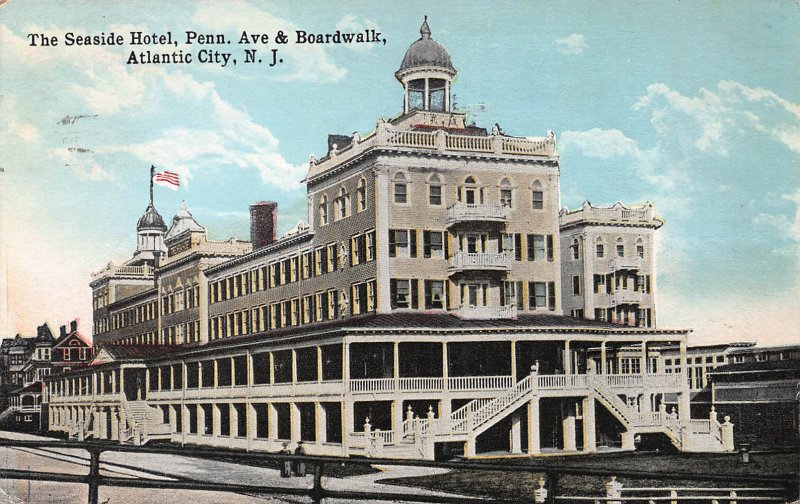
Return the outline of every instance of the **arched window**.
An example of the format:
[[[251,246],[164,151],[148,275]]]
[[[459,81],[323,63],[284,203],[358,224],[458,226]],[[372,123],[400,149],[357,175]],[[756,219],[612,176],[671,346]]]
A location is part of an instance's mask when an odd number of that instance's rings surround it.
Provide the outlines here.
[[[360,178],[358,182],[357,189],[357,203],[359,212],[365,210],[367,205],[366,192],[366,182],[364,178]]]
[[[394,182],[394,203],[406,204],[408,201],[408,189],[407,180],[405,174],[400,172],[395,175]]]
[[[537,179],[532,186],[532,209],[544,209],[544,194],[542,185]]]
[[[473,176],[469,176],[464,179],[464,184],[459,191],[459,197],[460,201],[469,205],[476,204],[483,204],[483,189],[478,187],[478,184],[476,180]]]
[[[428,181],[429,201],[429,205],[436,206],[441,206],[443,202],[442,184],[439,176],[434,174],[429,177]]]
[[[320,226],[324,226],[328,224],[329,219],[328,208],[328,202],[327,198],[324,194],[320,199],[319,210],[319,216]]]
[[[638,258],[644,258],[645,252],[643,239],[639,238],[636,243],[636,253]]]
[[[507,178],[503,178],[500,183],[500,202],[502,206],[507,207],[512,207],[512,195],[513,197],[511,181]]]
[[[336,219],[338,220],[344,218],[348,216],[349,202],[349,196],[344,188],[341,188],[338,194],[337,202],[336,207]]]
[[[603,258],[604,256],[604,244],[601,237],[596,240],[596,257],[599,258]]]
[[[616,240],[616,253],[618,257],[624,257],[625,255],[625,249],[623,241],[621,237]]]
[[[576,237],[573,241],[571,246],[573,259],[576,260],[580,259],[580,245],[579,241]]]

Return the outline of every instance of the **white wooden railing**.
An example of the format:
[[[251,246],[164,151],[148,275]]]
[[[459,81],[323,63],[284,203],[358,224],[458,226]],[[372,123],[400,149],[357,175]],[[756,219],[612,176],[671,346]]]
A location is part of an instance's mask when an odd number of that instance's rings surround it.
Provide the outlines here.
[[[452,391],[470,391],[493,390],[504,390],[510,388],[513,384],[513,376],[501,375],[499,376],[480,376],[448,377],[448,388]]]
[[[463,221],[492,220],[504,221],[508,220],[508,207],[499,205],[471,204],[461,203],[457,203],[447,209],[447,222],[450,223]]]
[[[350,391],[356,393],[372,393],[389,392],[394,391],[395,382],[393,378],[382,378],[378,379],[354,379],[350,380]]]
[[[495,306],[485,306],[463,305],[458,307],[456,314],[463,319],[478,319],[482,320],[505,319],[517,319],[517,309],[515,305]]]
[[[440,377],[410,377],[408,378],[400,378],[399,381],[400,390],[405,391],[439,391],[443,389],[444,379]]]

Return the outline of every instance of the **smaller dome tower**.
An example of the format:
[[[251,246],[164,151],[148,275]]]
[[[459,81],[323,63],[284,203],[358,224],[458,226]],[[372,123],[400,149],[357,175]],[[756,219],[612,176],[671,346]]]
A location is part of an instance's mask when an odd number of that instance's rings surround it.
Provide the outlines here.
[[[406,52],[399,70],[395,74],[396,78],[404,85],[404,114],[417,110],[423,110],[437,112],[450,112],[450,85],[453,78],[457,73],[452,64],[450,56],[445,47],[431,38],[431,32],[426,15],[420,30],[421,38],[413,42]]]
[[[153,189],[154,167],[151,166],[150,181],[150,197],[149,204],[144,213],[137,223],[137,248],[134,254],[134,260],[139,263],[143,262],[153,264],[157,253],[159,254],[167,252],[164,242],[164,236],[167,229],[162,217],[154,207],[153,200]]]

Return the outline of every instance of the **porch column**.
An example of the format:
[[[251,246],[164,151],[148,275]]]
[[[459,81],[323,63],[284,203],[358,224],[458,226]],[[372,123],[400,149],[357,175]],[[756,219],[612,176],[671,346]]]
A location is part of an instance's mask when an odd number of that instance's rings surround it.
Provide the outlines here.
[[[352,400],[346,400],[341,403],[342,413],[341,411],[342,423],[342,438],[345,450],[349,444],[349,434],[354,426],[354,404]]]
[[[246,435],[249,441],[255,439],[257,436],[257,414],[255,406],[251,403],[246,403]]]
[[[196,409],[197,419],[197,431],[198,435],[204,435],[207,431],[207,424],[212,419],[207,419],[205,413],[205,409],[199,404],[195,405]]]
[[[293,444],[301,440],[301,417],[299,408],[295,402],[289,403],[290,407],[290,438]]]
[[[393,370],[394,388],[395,392],[400,392],[400,380],[399,357],[399,342],[395,340],[393,343]]]
[[[681,421],[690,419],[690,403],[688,379],[688,372],[687,346],[685,336],[680,342],[680,359],[681,365],[682,383],[681,387],[682,391],[678,395],[678,414]]]
[[[278,417],[277,409],[273,403],[269,403],[267,407],[268,411],[268,438],[273,441],[278,439],[278,423],[277,425]]]
[[[320,384],[323,380],[323,367],[322,360],[323,362],[322,350],[321,346],[317,345],[316,347],[317,361],[317,380]]]
[[[274,369],[274,357],[273,352],[269,352],[269,382],[272,386],[275,382]]]
[[[607,358],[606,343],[607,342],[603,341],[601,343],[601,374],[605,375],[608,374]]]
[[[228,404],[229,410],[229,430],[231,437],[239,437],[243,435],[238,431],[238,427],[239,417],[237,408],[235,407],[233,403]],[[244,436],[246,437],[247,433],[245,428]],[[246,415],[245,418],[246,421]]]
[[[517,412],[511,415],[510,445],[510,449],[511,453],[515,454],[522,453],[521,440],[521,414]]]
[[[101,409],[99,406],[94,408],[93,427],[93,436],[96,440],[101,438],[101,425],[102,421],[101,414]]]
[[[221,434],[221,413],[220,408],[224,406],[216,404],[212,404],[212,437],[219,437]]]
[[[571,375],[571,359],[570,344],[570,340],[566,339],[564,346],[563,363],[564,375]]]
[[[563,433],[563,442],[565,451],[576,451],[576,421],[573,404],[569,404],[566,409],[564,417],[562,421]]]
[[[403,433],[402,428],[404,419],[403,417],[402,398],[398,398],[393,400],[391,408],[392,418],[392,429],[395,434],[395,438],[399,440]]]
[[[297,353],[294,347],[291,351],[291,363],[292,379],[292,383],[295,384],[297,383]]]
[[[111,407],[111,429],[110,438],[115,441],[119,441],[119,434],[118,407]]]
[[[176,410],[174,406],[170,405],[168,411],[168,419],[170,427],[170,431],[173,433],[177,432],[177,415]]]
[[[641,342],[642,351],[641,349],[640,364],[641,374],[648,374],[649,372],[648,368],[647,349],[647,341],[645,340]]]
[[[510,364],[512,380],[513,383],[516,383],[517,370],[516,367],[516,341],[512,339],[511,343],[510,356],[511,361]]]
[[[349,354],[349,343],[345,340],[343,340],[342,364],[343,382],[345,393],[349,393],[350,370],[349,361],[350,363]]]
[[[327,418],[325,409],[321,402],[315,402],[315,422],[316,444],[320,445],[327,443]]]
[[[527,405],[528,415],[528,455],[537,455],[541,453],[540,438],[540,400],[539,396],[532,396]]]
[[[590,396],[583,399],[583,452],[596,452],[596,436],[595,413],[595,402],[594,397]]]

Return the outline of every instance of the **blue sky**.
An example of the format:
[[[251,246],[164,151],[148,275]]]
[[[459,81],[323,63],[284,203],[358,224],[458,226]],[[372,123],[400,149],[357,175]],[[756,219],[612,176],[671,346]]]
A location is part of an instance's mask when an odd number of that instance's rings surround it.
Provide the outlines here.
[[[110,260],[125,260],[135,248],[135,223],[146,206],[149,163],[181,173],[184,186],[177,192],[156,188],[156,208],[169,220],[183,199],[213,238],[248,237],[247,205],[260,199],[278,200],[282,231],[306,216],[302,180],[309,154],[324,155],[327,133],[371,132],[378,117],[391,118],[402,110],[402,89],[393,76],[426,13],[435,39],[448,47],[458,74],[453,88],[455,105],[484,127],[497,123],[509,134],[539,136],[554,129],[561,150],[561,205],[575,208],[588,198],[594,205],[652,200],[667,222],[660,234],[658,265],[658,321],[661,326],[694,328],[693,342],[747,340],[771,343],[798,342],[800,313],[800,168],[800,7],[794,2],[458,2],[341,2],[312,9],[294,2],[139,2],[134,10],[120,3],[11,0],[0,12],[0,164],[3,168],[2,225],[9,297],[0,332],[31,334],[45,320],[55,327],[78,315],[90,333],[91,303],[89,275]],[[273,68],[203,64],[152,66],[125,65],[131,47],[29,47],[27,32],[87,34],[172,31],[179,40],[185,30],[223,34],[235,40],[243,29],[253,33],[333,32],[375,28],[386,38],[386,45],[363,46],[286,44],[278,49],[285,62]],[[201,46],[179,47],[196,53]]]

